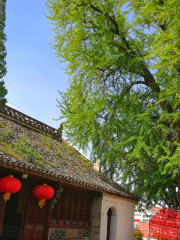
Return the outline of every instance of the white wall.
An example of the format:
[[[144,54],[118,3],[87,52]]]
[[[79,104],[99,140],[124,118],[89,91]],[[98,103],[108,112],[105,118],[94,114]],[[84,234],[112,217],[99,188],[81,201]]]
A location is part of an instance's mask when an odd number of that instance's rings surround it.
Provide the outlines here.
[[[112,212],[111,223],[110,240],[133,240],[134,222],[134,216],[135,202],[133,201],[120,198],[107,195],[104,194],[103,197],[102,203],[101,218],[100,239],[101,240],[106,240],[107,228],[107,213],[109,208],[112,208]],[[117,227],[115,223],[117,218]]]

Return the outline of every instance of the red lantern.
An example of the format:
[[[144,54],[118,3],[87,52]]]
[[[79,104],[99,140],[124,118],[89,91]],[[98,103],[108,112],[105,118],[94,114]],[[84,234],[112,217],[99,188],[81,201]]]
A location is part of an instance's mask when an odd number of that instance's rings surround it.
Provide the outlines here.
[[[39,204],[41,209],[45,204],[45,200],[47,200],[53,197],[54,195],[54,189],[46,184],[41,185],[37,186],[33,189],[33,196],[38,199],[40,199]]]
[[[19,191],[21,188],[21,183],[18,179],[14,178],[11,174],[10,176],[2,177],[0,180],[0,191],[5,193],[3,197],[3,198],[5,201],[6,202],[10,199],[10,195],[11,193],[15,193]]]

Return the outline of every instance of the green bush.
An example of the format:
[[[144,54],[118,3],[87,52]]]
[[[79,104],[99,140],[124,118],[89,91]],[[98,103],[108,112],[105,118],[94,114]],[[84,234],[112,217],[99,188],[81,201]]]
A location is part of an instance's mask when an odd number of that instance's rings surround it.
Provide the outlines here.
[[[144,234],[138,229],[134,229],[134,240],[143,240],[143,236]]]

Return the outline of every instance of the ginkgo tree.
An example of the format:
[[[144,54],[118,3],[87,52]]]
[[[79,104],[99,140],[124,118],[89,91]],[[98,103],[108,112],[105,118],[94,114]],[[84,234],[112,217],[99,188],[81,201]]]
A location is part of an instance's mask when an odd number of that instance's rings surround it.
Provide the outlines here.
[[[148,205],[159,203],[163,205],[173,205],[178,207],[180,202],[180,7],[179,0],[47,0],[46,5],[49,10],[49,18],[54,26],[55,37],[53,47],[57,56],[63,61],[67,62],[67,74],[69,74],[69,87],[65,93],[61,93],[61,99],[58,104],[60,108],[60,118],[64,118],[64,126],[68,139],[74,144],[85,150],[90,146],[92,159],[101,158],[104,173],[115,179],[120,181],[122,185],[140,195],[142,199]]]

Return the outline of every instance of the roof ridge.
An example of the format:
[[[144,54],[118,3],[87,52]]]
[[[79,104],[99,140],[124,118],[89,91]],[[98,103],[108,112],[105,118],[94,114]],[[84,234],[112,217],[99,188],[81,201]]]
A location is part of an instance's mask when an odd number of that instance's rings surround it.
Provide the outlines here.
[[[23,113],[19,111],[18,110],[4,104],[0,103],[0,115],[2,115],[10,119],[20,123],[31,128],[31,129],[46,133],[47,134],[51,135],[54,138],[58,140],[60,140],[59,129],[54,128],[38,120]],[[81,155],[85,160],[89,161],[91,161],[87,158],[74,147],[72,145],[72,150],[77,153]],[[62,138],[61,138],[63,143],[68,144],[68,142]]]
[[[11,119],[12,120],[22,123],[22,124],[27,126],[38,131],[46,133],[57,139],[59,139],[59,137],[58,130],[40,121],[25,114],[15,109],[1,103],[0,104],[0,115],[2,115],[6,117]]]

